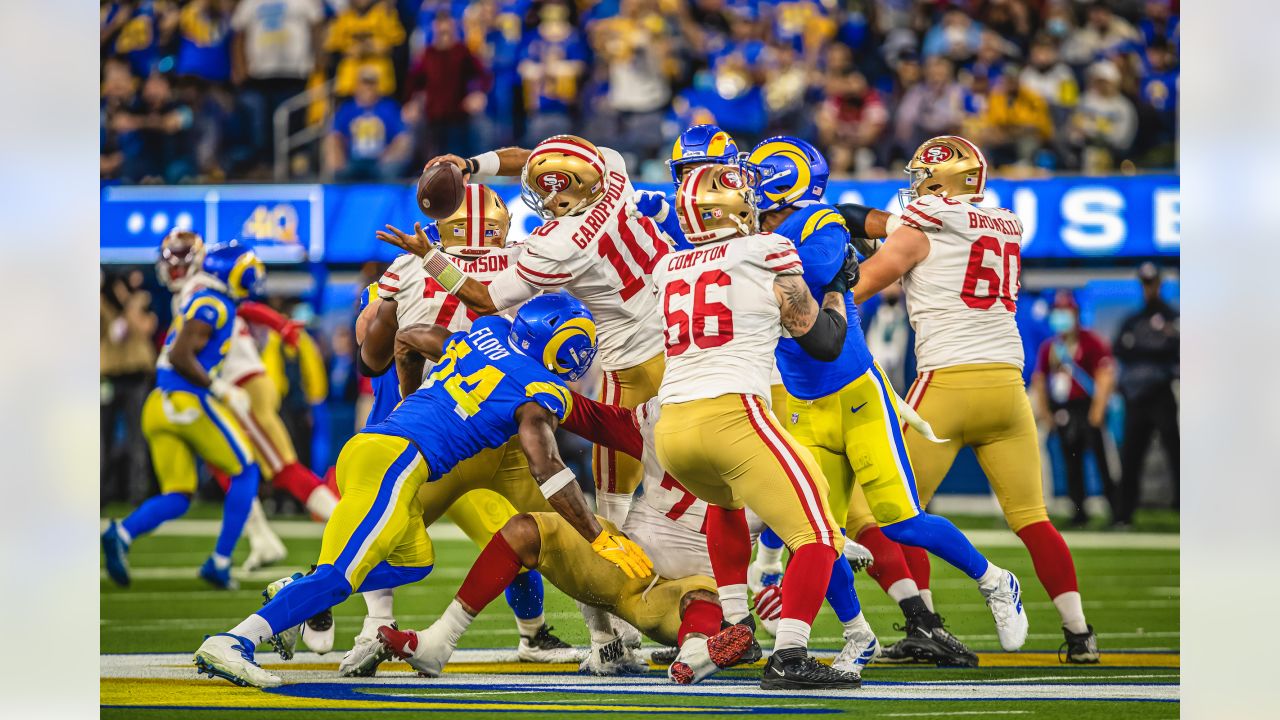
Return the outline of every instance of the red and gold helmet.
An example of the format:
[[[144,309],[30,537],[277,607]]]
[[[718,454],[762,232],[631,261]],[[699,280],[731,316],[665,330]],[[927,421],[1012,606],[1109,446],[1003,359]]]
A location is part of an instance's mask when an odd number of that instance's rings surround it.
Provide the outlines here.
[[[579,214],[602,197],[606,189],[607,177],[604,157],[595,145],[581,137],[570,135],[557,135],[544,140],[533,149],[522,171],[522,198],[543,220]]]
[[[753,192],[739,166],[707,164],[696,167],[682,181],[677,192],[676,207],[681,228],[691,243],[698,244],[757,233],[759,229],[759,221]]]
[[[190,276],[201,269],[205,255],[205,245],[201,236],[195,231],[173,228],[162,241],[160,249],[160,257],[156,264],[157,277],[165,287],[176,293]]]
[[[480,184],[468,184],[465,189],[464,201],[453,214],[436,223],[442,252],[461,257],[475,257],[489,253],[492,249],[505,247],[511,219],[508,209],[499,195],[487,186]]]
[[[939,136],[925,141],[915,152],[905,169],[909,177],[909,187],[901,193],[905,204],[922,195],[937,195],[953,199],[977,202],[982,199],[987,178],[988,164],[978,147],[966,139],[959,136]]]

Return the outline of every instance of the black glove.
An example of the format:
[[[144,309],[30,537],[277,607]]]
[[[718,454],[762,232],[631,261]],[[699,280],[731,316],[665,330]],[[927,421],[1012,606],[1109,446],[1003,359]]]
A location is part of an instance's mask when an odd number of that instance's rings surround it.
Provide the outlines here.
[[[831,292],[844,293],[854,288],[860,277],[860,267],[853,244],[847,244],[845,250],[845,258],[842,266],[833,278],[823,289],[824,293]]]

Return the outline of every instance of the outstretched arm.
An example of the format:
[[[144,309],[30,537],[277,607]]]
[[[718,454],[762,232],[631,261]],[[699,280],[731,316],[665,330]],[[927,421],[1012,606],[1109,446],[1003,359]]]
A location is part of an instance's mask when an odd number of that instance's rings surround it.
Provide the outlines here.
[[[899,279],[928,256],[930,249],[929,239],[922,231],[906,225],[901,225],[891,233],[882,247],[862,264],[860,270],[860,278],[854,290],[855,303],[862,303]]]
[[[481,154],[472,158],[465,158],[452,154],[440,155],[428,161],[425,168],[440,162],[449,162],[455,165],[463,172],[464,180],[468,180],[471,175],[512,177],[520,175],[527,160],[532,151],[527,149],[516,147],[507,147]]]
[[[561,423],[564,429],[592,442],[640,459],[643,451],[643,440],[633,409],[609,405],[590,399],[571,391],[572,409]]]
[[[377,238],[423,259],[423,267],[447,292],[458,297],[469,309],[480,315],[492,315],[505,307],[497,307],[487,286],[465,274],[439,250],[433,246],[420,223],[415,223],[414,234],[410,235],[391,225],[386,225],[387,231],[376,231]],[[537,293],[534,289],[529,296]]]
[[[446,328],[431,324],[414,324],[400,330],[395,334],[394,351],[397,374],[400,382],[401,397],[407,397],[419,388],[423,380],[426,359],[437,362],[443,354],[443,348],[451,334]]]
[[[839,356],[847,331],[843,294],[836,292],[826,292],[820,309],[800,275],[783,275],[777,277],[774,284],[774,291],[780,306],[782,324],[806,353],[818,360],[831,361]]]

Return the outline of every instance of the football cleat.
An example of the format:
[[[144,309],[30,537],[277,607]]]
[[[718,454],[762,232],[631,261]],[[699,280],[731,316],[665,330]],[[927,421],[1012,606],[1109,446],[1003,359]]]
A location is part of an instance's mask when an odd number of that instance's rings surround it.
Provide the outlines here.
[[[616,637],[612,640],[601,644],[593,643],[590,652],[580,663],[579,672],[600,676],[636,675],[647,673],[649,665],[638,657],[632,648],[627,645],[622,637]]]
[[[760,682],[761,689],[771,690],[780,689],[858,689],[861,685],[861,679],[851,673],[840,671],[820,663],[810,656],[804,648],[789,648],[773,653],[765,667]]]
[[[249,572],[275,564],[287,558],[287,549],[281,540],[272,531],[256,537],[251,537],[250,551],[248,556],[242,565],[242,570]]]
[[[378,637],[382,645],[394,656],[406,662],[418,672],[420,676],[435,678],[440,676],[454,649],[453,645],[448,642],[443,624],[439,621],[421,632],[399,630],[394,627],[385,625],[378,628]]]
[[[1090,624],[1085,633],[1074,633],[1063,627],[1065,641],[1059,649],[1059,661],[1074,664],[1094,664],[1099,663],[1100,659],[1096,635]]]
[[[332,610],[331,608],[316,614],[303,623],[301,627],[302,641],[310,650],[322,655],[333,649],[335,632]]]
[[[780,585],[784,570],[781,563],[767,566],[762,565],[756,560],[752,560],[748,567],[747,584],[753,595],[759,594],[764,587],[770,585]]]
[[[572,663],[579,662],[584,658],[584,653],[570,645],[551,633],[552,628],[544,623],[532,637],[521,636],[517,651],[517,657],[522,662],[555,663]]]
[[[996,629],[1002,648],[1007,652],[1017,651],[1024,645],[1030,627],[1021,600],[1020,583],[1014,574],[1006,570],[1000,581],[995,587],[990,588],[979,586],[996,623]]]
[[[621,638],[626,647],[633,650],[638,649],[643,645],[643,636],[641,632],[629,623],[615,616],[611,616],[611,622],[615,635]]]
[[[846,630],[844,634],[845,645],[832,663],[833,668],[840,671],[847,672],[860,678],[863,669],[879,655],[880,651],[878,640],[869,625],[864,620],[859,627],[852,630]]]
[[[676,647],[664,648],[653,651],[650,656],[650,663],[663,666],[669,666],[673,663],[680,653],[680,648]]]
[[[733,624],[710,638],[700,637],[687,638],[675,660],[668,669],[668,676],[674,683],[686,685],[697,683],[722,669],[741,663],[743,656],[748,653],[755,641],[754,636],[749,627],[741,624]]]
[[[745,665],[755,663],[763,658],[763,651],[755,637],[755,630],[756,628],[753,616],[748,615],[734,624],[747,628],[750,632],[750,642],[749,646],[738,659],[734,661],[733,665]],[[722,624],[722,632],[732,626],[727,623]]]
[[[392,618],[365,617],[361,633],[355,637],[353,648],[346,653],[339,664],[339,675],[343,677],[373,677],[381,663],[391,659],[393,654],[380,642],[378,635],[378,627],[387,626],[394,630],[399,630]]]
[[[946,629],[942,617],[931,613],[931,628],[913,619],[908,619],[906,627],[895,625],[894,630],[906,630],[906,637],[894,644],[883,648],[876,662],[889,663],[932,663],[938,666],[978,667],[979,663],[978,656]]]
[[[117,585],[121,587],[128,587],[131,581],[128,560],[129,545],[119,536],[119,523],[113,519],[101,536],[101,543],[104,554],[106,571],[110,579]]]
[[[849,562],[853,572],[857,572],[870,566],[873,562],[874,558],[870,550],[864,546],[850,539],[846,539],[843,555]]]
[[[230,570],[230,566],[220,569],[216,565],[213,556],[209,556],[199,571],[199,577],[219,589],[226,590],[235,590],[239,588],[238,582],[231,577]]]
[[[193,659],[197,672],[206,674],[210,677],[220,677],[240,686],[250,686],[262,688],[276,687],[282,684],[281,678],[259,667],[254,658],[254,645],[248,639],[227,633],[222,633],[206,637]]]
[[[297,643],[302,631],[301,625],[288,628],[271,636],[269,641],[273,648],[283,660],[289,660],[293,658],[296,650]],[[270,583],[262,593],[264,599],[263,605],[268,604],[280,590],[290,583],[303,577],[301,573],[294,574]]]

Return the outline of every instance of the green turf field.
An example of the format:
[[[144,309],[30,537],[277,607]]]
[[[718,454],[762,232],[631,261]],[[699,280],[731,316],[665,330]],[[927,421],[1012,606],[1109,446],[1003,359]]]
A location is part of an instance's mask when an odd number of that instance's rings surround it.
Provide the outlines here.
[[[101,600],[102,700],[104,718],[284,717],[301,709],[325,709],[324,718],[364,718],[397,711],[445,713],[449,717],[491,717],[499,713],[608,713],[612,718],[654,714],[842,714],[896,717],[1169,718],[1178,717],[1179,583],[1177,535],[1166,533],[1067,533],[1075,555],[1086,611],[1099,636],[1105,659],[1098,667],[1059,666],[1055,653],[1063,640],[1054,608],[1037,583],[1028,556],[1012,534],[995,528],[989,519],[960,519],[980,549],[1022,578],[1032,632],[1023,653],[1000,654],[989,614],[971,581],[935,560],[932,583],[936,605],[952,630],[981,655],[983,667],[971,670],[875,665],[866,670],[863,689],[839,694],[765,695],[754,683],[759,668],[730,671],[692,689],[672,686],[659,669],[640,679],[601,679],[577,676],[571,666],[534,666],[511,663],[517,632],[506,605],[499,600],[476,620],[444,678],[424,681],[409,674],[406,664],[387,664],[374,681],[340,681],[333,669],[359,627],[365,606],[356,598],[336,608],[337,650],[325,656],[303,655],[285,664],[264,646],[258,660],[283,676],[287,685],[270,692],[236,688],[224,682],[196,676],[189,657],[205,634],[226,630],[260,605],[262,585],[295,569],[305,569],[318,552],[319,525],[300,521],[276,523],[290,550],[289,564],[240,576],[243,588],[233,592],[216,591],[195,578],[217,528],[216,509],[206,507],[133,545],[134,587],[120,591],[103,577]],[[424,582],[397,592],[396,615],[402,627],[426,627],[448,603],[478,551],[450,526],[433,530],[437,553],[436,571]],[[877,585],[860,573],[857,586],[869,619],[886,645],[901,635],[892,627],[902,616]],[[548,585],[547,617],[562,638],[585,646],[586,634],[573,603]],[[836,618],[825,608],[814,628],[813,647],[834,652],[842,644]],[[1176,531],[1176,519],[1158,515],[1146,528]]]

